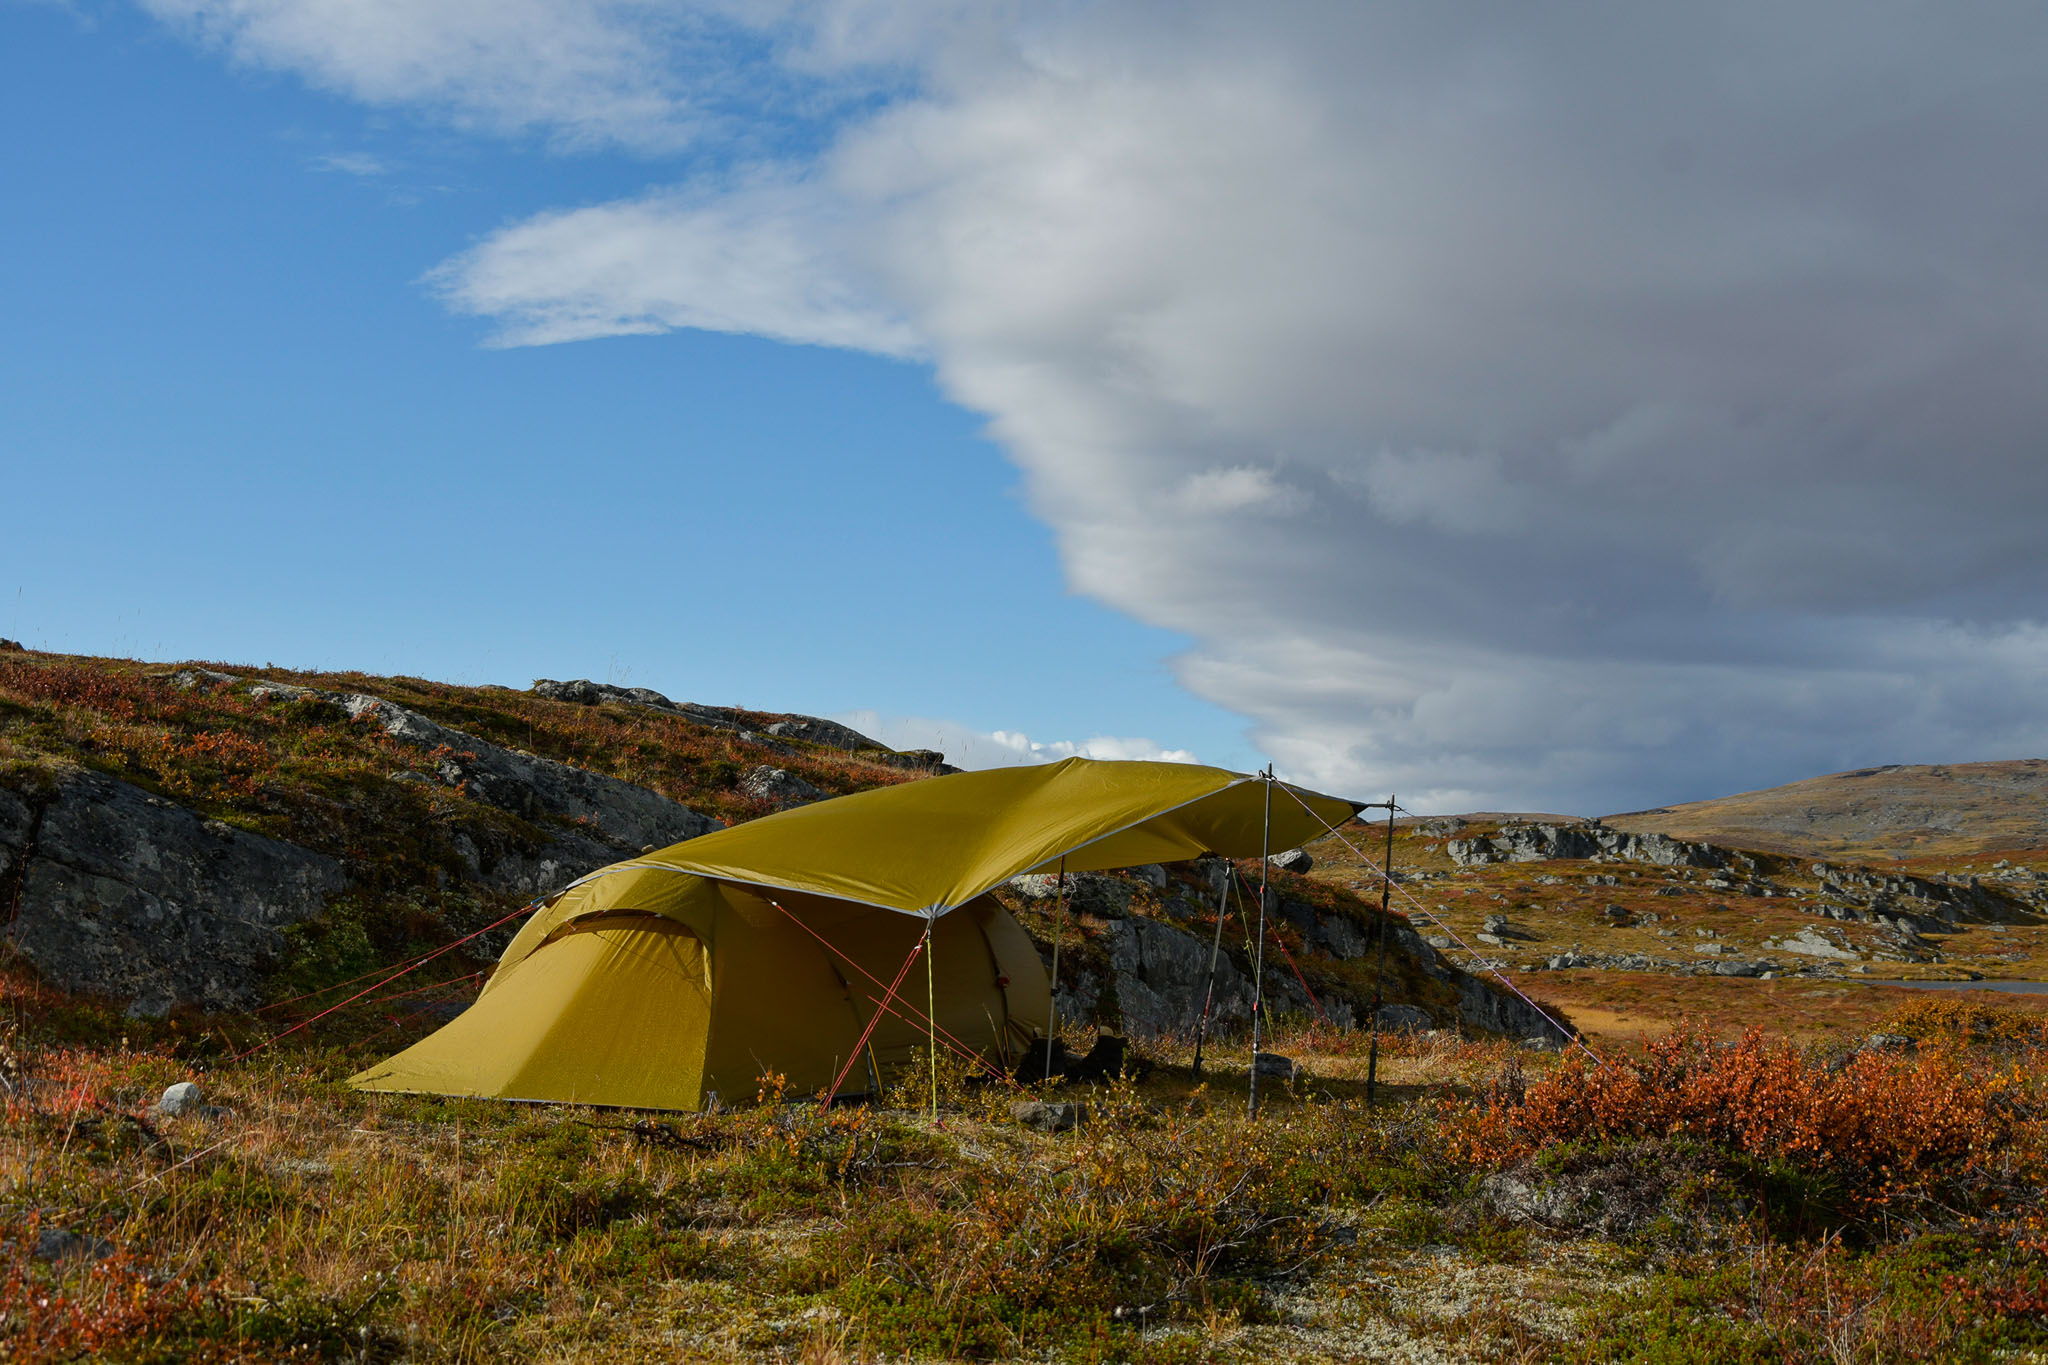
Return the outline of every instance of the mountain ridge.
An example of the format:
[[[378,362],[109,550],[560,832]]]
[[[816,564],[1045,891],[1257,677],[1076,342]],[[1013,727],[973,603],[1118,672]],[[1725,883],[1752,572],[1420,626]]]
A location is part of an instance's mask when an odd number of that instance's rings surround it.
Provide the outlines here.
[[[1660,834],[1804,856],[1903,857],[2021,851],[2048,848],[2048,759],[2020,759],[1969,763],[1865,767],[1733,795],[1601,817],[1601,824],[1631,832]]]

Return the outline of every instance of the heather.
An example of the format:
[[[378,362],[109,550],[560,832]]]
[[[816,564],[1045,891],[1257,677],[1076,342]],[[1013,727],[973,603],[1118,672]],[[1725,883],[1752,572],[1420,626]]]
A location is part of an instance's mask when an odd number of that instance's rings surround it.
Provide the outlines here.
[[[876,1102],[823,1108],[770,1073],[708,1114],[662,1114],[359,1093],[344,1078],[431,1030],[470,1000],[527,896],[478,878],[464,851],[539,847],[580,833],[554,816],[486,801],[421,748],[317,695],[254,695],[254,681],[378,696],[481,741],[628,781],[729,821],[773,810],[741,778],[769,760],[826,794],[918,776],[888,756],[760,737],[776,716],[744,711],[725,729],[668,711],[413,680],[219,665],[240,683],[181,682],[163,667],[0,652],[0,787],[30,794],[83,768],[239,829],[290,841],[345,864],[349,887],[320,916],[290,925],[256,1004],[140,1018],[123,999],[55,990],[19,956],[0,957],[0,1358],[25,1361],[1080,1360],[2023,1360],[2048,1356],[2047,1014],[2024,999],[1906,995],[1819,970],[1779,979],[1580,969],[1511,973],[1516,986],[1587,1029],[1589,1047],[1554,1050],[1456,1025],[1460,990],[1419,952],[1337,955],[1329,944],[1376,929],[1378,888],[1337,840],[1317,847],[1313,873],[1275,872],[1266,988],[1289,987],[1263,1044],[1300,1068],[1263,1081],[1257,1115],[1245,1103],[1251,1052],[1241,1026],[1190,1036],[1140,1039],[1127,1073],[1087,1083],[1017,1084],[944,1056],[891,1075]],[[1632,866],[1573,861],[1453,869],[1436,834],[1418,826],[1398,838],[1404,939],[1504,916],[1503,959],[1569,933],[1618,951],[1632,941],[1721,943],[1815,921],[1808,897],[1764,897]],[[1085,1053],[1116,1004],[1115,930],[1145,920],[1211,941],[1214,889],[1178,866],[1059,921],[1051,902],[1004,891],[1005,902],[1042,945],[1063,933],[1066,980],[1100,985],[1097,1016],[1064,1020],[1068,1046]],[[2006,920],[1928,939],[1953,962],[1978,938],[2011,954],[2036,927],[2018,898]],[[1377,988],[1438,1026],[1380,1037],[1348,1025]],[[155,1107],[166,1086],[190,1080],[205,1104],[173,1117]],[[1777,890],[1805,888],[1810,866],[1757,862]],[[1223,931],[1226,952],[1252,948],[1241,895]],[[1041,1122],[1038,1101],[1085,1108],[1072,1128]],[[0,874],[0,914],[20,905],[20,873]]]
[[[1306,1076],[1269,1086],[1256,1119],[1245,1112],[1243,1046],[1211,1048],[1198,1081],[1185,1041],[1151,1048],[1147,1074],[1047,1094],[1090,1106],[1078,1130],[1043,1134],[1014,1121],[1021,1090],[946,1064],[934,1122],[921,1069],[876,1105],[821,1108],[766,1076],[752,1100],[711,1115],[659,1115],[358,1094],[338,1084],[367,1044],[314,1034],[235,1060],[218,1031],[190,1018],[152,1025],[55,1005],[17,975],[8,983],[7,1128],[0,1150],[0,1336],[13,1360],[532,1359],[1322,1359],[1373,1341],[1416,1359],[1811,1360],[2001,1359],[2048,1346],[2048,1239],[2038,1198],[2048,1161],[2039,1016],[1935,1000],[1899,1012],[1888,1044],[1851,1055],[1691,1027],[1597,1059],[1436,1037],[1386,1040],[1380,1104],[1364,1102],[1361,1040],[1306,1020],[1280,1032]],[[163,1084],[196,1075],[220,1113],[164,1119],[146,1108]],[[37,1240],[54,1228],[92,1241],[98,1254],[38,1260]]]

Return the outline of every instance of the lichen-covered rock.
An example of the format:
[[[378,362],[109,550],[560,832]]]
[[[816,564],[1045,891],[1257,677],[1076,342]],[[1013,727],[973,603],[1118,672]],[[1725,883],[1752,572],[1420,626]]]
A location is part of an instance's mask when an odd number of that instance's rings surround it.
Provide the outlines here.
[[[1861,961],[1861,955],[1852,949],[1838,934],[1833,940],[1815,928],[1807,927],[1775,943],[1767,943],[1765,947],[1817,958],[1848,961]]]
[[[1112,923],[1106,940],[1124,1030],[1132,1037],[1147,1038],[1192,1030],[1200,1019],[1208,988],[1211,942],[1161,921],[1136,917]],[[1250,981],[1226,955],[1218,955],[1210,1027],[1234,1024],[1250,1019]]]
[[[1408,1033],[1426,1032],[1436,1027],[1434,1019],[1428,1012],[1418,1007],[1402,1004],[1387,1004],[1380,1007],[1376,1015],[1379,1028],[1385,1032]]]
[[[17,793],[0,786],[0,908],[13,903],[13,892],[24,849],[32,837],[38,813]]]
[[[819,744],[849,752],[868,750],[884,750],[888,747],[848,726],[818,717],[794,715],[765,726],[765,732],[771,735]]]
[[[1082,872],[1066,874],[1064,892],[1068,911],[1078,914],[1090,914],[1107,919],[1121,918],[1129,914],[1133,895],[1132,884],[1120,878],[1100,873]],[[1056,902],[1061,894],[1060,878],[1054,874],[1028,874],[1011,879],[1008,885],[1026,898],[1047,903]]]
[[[828,794],[801,777],[785,769],[763,764],[750,770],[739,780],[738,789],[744,796],[785,808],[806,804],[826,798]]]
[[[1502,826],[1494,836],[1450,841],[1445,850],[1454,862],[1462,866],[1569,859],[1588,859],[1599,855],[1653,865],[1710,868],[1749,864],[1747,856],[1709,844],[1678,840],[1665,835],[1629,833],[1594,825],[1514,824]]]
[[[251,697],[316,698],[340,705],[352,718],[370,718],[392,737],[436,759],[436,775],[448,786],[464,786],[472,796],[526,819],[567,821],[592,833],[619,849],[636,851],[648,845],[665,846],[721,828],[721,822],[638,785],[553,760],[514,751],[439,724],[414,711],[368,694],[323,692],[287,684],[263,683],[251,689]]]
[[[9,877],[18,892],[18,912],[6,936],[46,979],[61,987],[123,998],[139,1014],[162,1014],[181,1002],[215,1009],[248,1007],[257,1001],[263,977],[284,947],[283,927],[319,915],[346,883],[341,865],[323,854],[226,826],[119,780],[79,772],[63,778],[37,808],[19,798],[0,806],[0,822],[18,830]]]
[[[1314,864],[1313,856],[1303,849],[1297,848],[1273,855],[1267,860],[1274,868],[1298,874],[1304,874],[1311,870]]]
[[[1319,917],[1316,926],[1308,935],[1311,942],[1340,960],[1354,960],[1366,956],[1372,945],[1366,931],[1350,918],[1341,915],[1327,914]]]
[[[1397,919],[1390,927],[1389,947],[1415,957],[1425,972],[1458,992],[1458,1021],[1468,1027],[1517,1038],[1558,1035],[1559,1030],[1537,1008],[1513,992],[1452,965],[1410,925]]]

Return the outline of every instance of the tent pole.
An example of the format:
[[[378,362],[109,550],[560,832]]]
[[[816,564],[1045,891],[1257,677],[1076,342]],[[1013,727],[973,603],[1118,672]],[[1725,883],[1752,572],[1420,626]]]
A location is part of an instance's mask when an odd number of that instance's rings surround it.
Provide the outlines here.
[[[1196,1043],[1192,1070],[1194,1078],[1199,1081],[1202,1073],[1203,1053],[1207,1026],[1213,1002],[1215,976],[1220,956],[1220,948],[1224,922],[1235,875],[1235,867],[1227,867],[1217,909],[1217,919],[1202,1010],[1198,1023]]]
[[[1263,958],[1270,864],[1271,815],[1273,772],[1270,762],[1265,778],[1264,822],[1262,833],[1261,874],[1254,976],[1253,1026],[1248,1108],[1249,1115],[1256,1117],[1258,1110],[1258,1059],[1263,1011]]]
[[[1383,880],[1379,923],[1377,927],[1377,955],[1366,1094],[1368,1106],[1375,1101],[1377,1061],[1379,1048],[1380,1012],[1382,1006],[1385,947],[1389,923],[1394,847],[1395,797],[1390,793],[1387,806],[1386,849],[1382,866]]]
[[[1055,926],[1049,1004],[1048,1034],[1045,1044],[1045,1058],[1044,1081],[1050,1081],[1054,1043],[1057,1038],[1057,990],[1059,975],[1060,950],[1064,921],[1065,855],[1062,855],[1059,866],[1056,897]]]
[[[927,1010],[928,1042],[932,1116],[935,1126],[939,1121],[936,1053],[935,992],[932,944],[936,916],[932,915],[927,918],[925,935],[928,1006]]]

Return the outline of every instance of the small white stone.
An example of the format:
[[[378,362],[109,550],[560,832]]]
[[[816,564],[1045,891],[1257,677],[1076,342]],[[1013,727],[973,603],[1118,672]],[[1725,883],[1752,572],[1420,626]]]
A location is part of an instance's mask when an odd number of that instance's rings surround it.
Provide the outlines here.
[[[157,1106],[159,1112],[167,1116],[177,1116],[188,1112],[198,1107],[202,1097],[200,1089],[195,1083],[187,1081],[174,1084],[167,1088]]]

